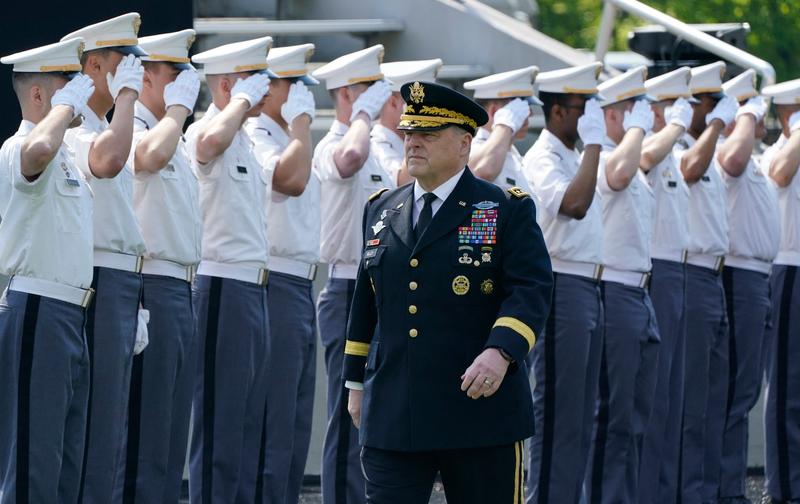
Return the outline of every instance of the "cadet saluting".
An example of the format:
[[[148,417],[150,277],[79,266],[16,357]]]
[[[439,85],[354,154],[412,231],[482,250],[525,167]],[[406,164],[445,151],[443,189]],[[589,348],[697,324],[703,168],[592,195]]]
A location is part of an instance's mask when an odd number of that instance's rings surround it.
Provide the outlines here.
[[[409,172],[418,181],[386,194],[376,193],[367,206],[364,222],[366,248],[359,267],[345,347],[344,377],[350,390],[350,412],[359,429],[369,502],[427,503],[436,474],[440,471],[449,499],[463,503],[522,502],[522,441],[533,433],[533,411],[525,360],[549,312],[552,283],[550,264],[530,196],[515,187],[506,192],[474,177],[466,166],[473,134],[487,119],[487,113],[471,99],[442,86],[422,81],[402,86],[406,109],[399,128],[406,131],[405,148]]]

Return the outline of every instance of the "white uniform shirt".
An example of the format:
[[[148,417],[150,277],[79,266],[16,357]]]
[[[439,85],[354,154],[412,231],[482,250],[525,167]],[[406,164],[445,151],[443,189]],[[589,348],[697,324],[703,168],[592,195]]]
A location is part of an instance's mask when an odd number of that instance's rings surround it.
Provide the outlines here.
[[[690,194],[689,201],[689,233],[690,241],[688,249],[690,254],[705,254],[717,256],[725,255],[729,249],[726,191],[725,185],[719,172],[714,166],[716,162],[712,161],[712,165],[698,182],[689,185]],[[680,166],[680,160],[687,149],[694,145],[696,141],[690,134],[685,133],[678,142],[673,150]]]
[[[537,200],[537,216],[549,253],[553,258],[565,261],[601,264],[603,249],[603,233],[602,202],[597,190],[584,219],[578,220],[559,213],[565,193],[580,169],[581,155],[577,150],[570,150],[557,137],[547,130],[543,130],[537,140],[524,157],[523,172]]]
[[[689,248],[689,225],[688,218],[689,196],[689,189],[680,171],[678,158],[671,152],[645,175],[655,197],[655,206],[653,216],[651,248],[651,257],[665,260],[680,261],[683,254]]]
[[[404,139],[388,128],[378,123],[371,128],[371,152],[377,159],[379,163],[392,177],[396,183],[405,155],[404,148]]]
[[[512,145],[507,154],[502,168],[500,174],[491,182],[505,190],[512,187],[518,187],[527,192],[532,193],[531,188],[523,173],[523,159],[516,147]],[[472,142],[472,150],[476,152],[482,149],[489,137],[491,132],[484,128],[479,128]]]
[[[10,202],[0,224],[0,273],[9,276],[17,275],[45,280],[85,289],[91,286],[93,273],[92,228],[92,193],[82,173],[74,166],[72,154],[66,144],[62,145],[55,157],[35,181],[30,182],[22,175],[20,152],[25,138],[35,126],[32,122],[22,121],[17,133],[5,142],[0,150],[0,171],[7,172],[12,179],[13,188]]]
[[[0,168],[0,223],[5,214],[5,210],[10,200],[13,187],[11,177],[10,166],[2,165]]]
[[[384,170],[372,152],[358,173],[348,178],[342,178],[335,164],[333,157],[334,151],[348,130],[348,126],[335,120],[328,133],[315,148],[312,168],[317,174],[321,182],[321,260],[329,264],[358,266],[363,246],[362,219],[364,209],[369,196],[381,188],[395,189],[395,184],[389,173]]]
[[[198,176],[203,229],[202,244],[202,260],[256,268],[267,268],[269,246],[268,248],[265,201],[268,176],[254,156],[252,141],[243,128],[236,133],[232,143],[222,155],[204,165],[199,164],[196,159],[197,132],[220,111],[212,103],[204,116],[188,128],[186,135],[186,142],[193,168]]]
[[[597,185],[603,201],[603,264],[611,269],[641,272],[648,272],[651,268],[650,246],[651,240],[653,214],[655,206],[655,198],[643,172],[639,169],[626,189],[615,191],[609,187],[606,175],[606,162],[610,154],[616,147],[612,140],[606,138],[600,155],[598,179]]]
[[[777,192],[765,173],[751,157],[743,174],[738,177],[730,177],[715,160],[716,165],[725,183],[727,194],[727,207],[729,227],[729,251],[731,255],[771,262],[777,254],[780,238],[780,215]]]
[[[66,132],[65,141],[73,151],[75,164],[83,173],[88,181],[94,195],[94,250],[133,255],[143,255],[145,251],[145,243],[138,225],[133,207],[133,170],[130,164],[126,163],[122,170],[114,177],[101,179],[95,177],[89,167],[89,154],[95,138],[109,127],[105,118],[100,119],[87,107],[82,125]]]
[[[777,264],[800,266],[800,172],[794,176],[789,185],[783,188],[777,187],[780,217],[780,238],[779,251],[774,261]],[[788,138],[782,135],[772,146],[767,149],[761,159],[760,164],[764,176],[768,178],[769,170],[775,155],[787,142]]]
[[[269,198],[268,227],[270,255],[312,264],[319,262],[320,232],[320,182],[316,173],[312,170],[306,188],[300,196],[292,197],[279,192],[273,189]],[[289,136],[277,123],[264,113],[258,117],[249,119],[246,124],[246,128],[254,143],[256,156],[258,160],[267,171],[270,181],[281,155],[290,142]]]
[[[201,228],[197,178],[191,168],[191,163],[185,141],[180,139],[175,153],[166,166],[156,173],[143,171],[135,172],[133,201],[136,214],[147,248],[146,257],[152,259],[167,260],[187,266],[196,264],[200,260]],[[148,131],[158,125],[158,119],[138,100],[135,105],[134,135],[129,164],[135,169],[135,153],[136,147]]]

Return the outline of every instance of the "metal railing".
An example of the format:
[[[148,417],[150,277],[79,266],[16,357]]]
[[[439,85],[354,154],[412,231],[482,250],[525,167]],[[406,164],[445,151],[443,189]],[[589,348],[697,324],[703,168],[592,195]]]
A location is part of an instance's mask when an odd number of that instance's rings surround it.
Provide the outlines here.
[[[618,8],[655,24],[662,26],[669,32],[707,51],[744,68],[752,68],[763,77],[761,85],[764,86],[775,83],[776,77],[775,70],[770,63],[701,31],[664,13],[652,8],[637,0],[605,0],[595,51],[595,59],[602,62],[608,50],[617,13]]]
[[[194,18],[194,29],[198,34],[243,35],[299,35],[345,33],[363,33],[396,32],[403,31],[405,27],[403,20],[393,19],[337,19],[315,20],[273,20],[261,18]]]

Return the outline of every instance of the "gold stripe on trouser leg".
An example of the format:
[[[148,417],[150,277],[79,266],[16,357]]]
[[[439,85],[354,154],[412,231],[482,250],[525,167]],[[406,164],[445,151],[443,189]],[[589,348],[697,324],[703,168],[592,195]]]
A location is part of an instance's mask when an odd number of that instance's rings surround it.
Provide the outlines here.
[[[514,494],[513,504],[521,504],[520,496],[520,476],[521,456],[520,443],[515,441],[514,446],[515,455]]]

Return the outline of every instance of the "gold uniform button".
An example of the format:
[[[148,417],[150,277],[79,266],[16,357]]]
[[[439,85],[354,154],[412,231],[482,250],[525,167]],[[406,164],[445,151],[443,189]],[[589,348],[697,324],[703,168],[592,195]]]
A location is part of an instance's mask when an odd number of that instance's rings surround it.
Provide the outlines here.
[[[415,329],[411,329],[409,332],[409,336],[412,338],[416,338],[418,335],[418,331]]]
[[[415,314],[417,313],[417,309],[416,305],[410,305],[408,308],[409,313],[411,314]]]
[[[412,267],[416,267],[420,264],[419,263],[418,259],[414,258],[410,260],[410,266]]]
[[[409,283],[409,289],[413,291],[417,290],[418,286],[417,282],[412,281],[412,282]]]

